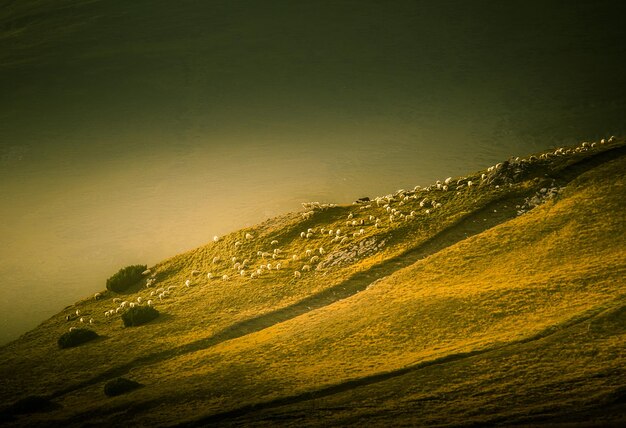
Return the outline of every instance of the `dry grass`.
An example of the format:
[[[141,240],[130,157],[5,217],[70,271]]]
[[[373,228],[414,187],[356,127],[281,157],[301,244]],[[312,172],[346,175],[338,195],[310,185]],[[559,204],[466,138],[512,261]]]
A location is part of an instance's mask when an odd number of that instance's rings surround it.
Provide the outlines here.
[[[213,338],[240,321],[269,314],[379,266],[391,269],[395,261],[447,228],[459,227],[463,219],[500,199],[500,204],[514,203],[520,194],[544,185],[545,181],[529,178],[505,189],[482,186],[458,192],[435,193],[442,207],[427,215],[416,199],[400,209],[418,211],[417,220],[390,223],[382,207],[362,210],[357,206],[343,206],[321,211],[305,221],[297,214],[287,214],[153,266],[158,287],[177,286],[172,296],[156,306],[163,315],[158,321],[138,328],[122,329],[120,318],[106,319],[100,314],[112,307],[112,294],[99,301],[88,299],[72,306],[97,319],[97,332],[105,338],[74,349],[58,351],[55,339],[70,326],[61,313],[1,350],[3,382],[0,397],[6,405],[25,395],[52,394],[63,407],[51,414],[29,416],[29,424],[51,420],[82,424],[88,417],[95,423],[165,424],[238,409],[243,421],[260,421],[264,415],[297,425],[320,422],[356,424],[362,419],[383,424],[392,418],[402,424],[448,424],[528,417],[550,403],[563,410],[598,386],[604,393],[624,384],[623,372],[609,381],[598,375],[603,369],[624,366],[623,330],[610,328],[622,315],[616,308],[624,304],[626,256],[623,240],[626,223],[622,214],[626,208],[624,169],[624,157],[602,164],[574,179],[558,198],[508,222],[501,212],[490,214],[494,227],[449,246],[396,271],[357,294],[220,341]],[[327,258],[367,241],[385,242],[381,249],[340,266],[304,272],[301,279],[294,278],[293,270],[302,267],[305,250],[325,247]],[[212,259],[248,258],[254,267],[264,262],[257,251],[272,251],[271,240],[278,240],[284,268],[253,279],[236,275],[229,262],[212,263]],[[102,395],[103,382],[121,373],[144,384],[145,388],[110,400]],[[300,238],[300,231],[325,229],[366,230],[343,245],[317,233],[310,239]],[[583,153],[543,163],[540,172],[568,175],[566,167],[590,155]],[[383,226],[345,226],[349,212],[359,219],[374,215],[381,218]],[[579,378],[575,393],[554,391],[553,385]],[[591,340],[584,333],[586,319],[603,326]],[[149,297],[150,289],[138,289],[123,298]],[[230,281],[207,280],[207,273],[231,275]],[[312,400],[305,393],[317,391],[328,396]],[[227,423],[235,414],[213,419]],[[297,263],[288,259],[293,253],[302,257]],[[255,411],[245,405],[265,403]],[[245,240],[245,233],[256,235],[254,240]],[[185,279],[192,279],[192,287],[184,287]],[[199,270],[203,275],[192,277],[191,270]],[[429,364],[444,357],[448,363]],[[568,351],[558,358],[560,345]]]

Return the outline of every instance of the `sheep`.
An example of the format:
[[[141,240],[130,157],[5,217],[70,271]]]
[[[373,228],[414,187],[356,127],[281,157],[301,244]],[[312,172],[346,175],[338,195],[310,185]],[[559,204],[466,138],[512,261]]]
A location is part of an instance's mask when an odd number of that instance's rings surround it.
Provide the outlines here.
[[[168,286],[168,287],[166,291],[170,292],[171,290],[176,289],[177,286],[173,285],[172,285]]]
[[[218,242],[220,238],[218,236],[214,236],[213,239],[214,242]]]
[[[359,231],[359,235],[363,235],[365,232],[365,230],[364,229],[360,229]]]
[[[275,267],[276,270],[280,270],[282,266],[281,263],[277,263]]]
[[[311,270],[311,266],[309,265],[303,265],[301,269],[303,271],[309,271]]]
[[[75,313],[77,317],[78,316],[79,316],[81,312],[79,309],[76,309]]]
[[[208,279],[212,279],[213,277],[213,275],[210,271],[208,274],[207,272],[207,277]]]
[[[251,280],[252,279],[255,279],[257,277],[257,273],[256,272],[252,272],[250,275]]]
[[[343,244],[348,241],[348,238],[347,237],[343,237],[340,242],[340,244]]]
[[[70,327],[69,330],[71,332],[77,330],[77,327]]]
[[[610,136],[608,140],[608,143],[613,143],[615,141],[616,137],[614,136]]]
[[[354,217],[353,213],[349,213],[348,218],[348,219],[352,219]]]
[[[341,230],[339,229],[338,228],[335,232],[335,235],[338,236],[341,234]]]
[[[84,323],[85,322],[85,318],[84,317],[80,317],[79,321],[80,323]]]
[[[220,262],[220,258],[219,257],[215,257],[212,259],[212,263],[215,264],[219,263]]]
[[[305,232],[301,232],[300,235],[301,238],[305,238],[306,237],[306,233]]]
[[[232,257],[231,259],[232,263],[236,263],[238,260],[238,258],[236,257]]]
[[[326,231],[326,229],[322,227],[320,230],[320,234],[324,234]]]
[[[121,307],[119,307],[115,309],[115,313],[118,314],[123,308]]]
[[[130,302],[129,304],[129,308],[133,308],[137,306],[138,305],[134,302]]]
[[[316,263],[319,259],[319,256],[315,255],[317,256],[314,256],[310,259],[310,263],[312,264]]]
[[[487,175],[484,173],[482,173],[481,176],[481,180],[485,181],[484,180],[486,179]]]
[[[94,319],[92,318],[89,319],[89,324],[94,324]]]
[[[292,254],[292,259],[293,261],[297,261],[299,258],[299,256],[294,254],[293,256]]]
[[[102,298],[102,294],[98,292],[94,294],[94,299],[96,300],[100,300],[98,299]]]
[[[301,273],[298,271],[294,271],[294,276],[295,278],[299,278],[301,277]]]
[[[314,233],[315,231],[314,229],[310,228],[308,228],[307,233]]]
[[[243,244],[239,241],[236,241],[234,245],[234,246],[236,249],[240,247]]]
[[[467,184],[468,188],[472,186],[473,182],[471,180],[467,182]]]
[[[270,244],[273,245],[278,245],[279,241],[278,243],[278,240],[272,240]]]
[[[266,266],[267,270],[271,270],[272,268],[272,266],[269,262]]]
[[[147,306],[153,306],[153,300],[149,300],[146,302]]]
[[[328,233],[331,237],[334,233],[334,230],[333,229],[329,229],[328,232]]]
[[[370,221],[374,221],[375,219],[376,218],[372,215],[369,215],[368,220]]]
[[[162,301],[165,296],[166,298],[166,294],[164,293],[160,293],[158,296],[160,301]]]
[[[143,298],[141,297],[137,297],[137,303],[141,304],[143,300]]]
[[[108,318],[109,317],[111,316],[111,311],[108,310],[104,312],[104,316]]]
[[[247,272],[243,269],[241,269],[239,273],[240,273],[240,276],[244,276],[246,273]]]
[[[312,253],[312,250],[308,249],[305,251],[305,255],[308,257],[310,257]]]
[[[425,212],[426,214],[430,214],[430,209],[426,209]]]
[[[247,240],[251,240],[254,239],[254,235],[253,235],[250,233],[246,233],[245,235],[245,239]]]
[[[190,280],[186,280],[185,282],[185,286],[188,287],[190,287],[191,283],[191,282]]]
[[[273,252],[278,255],[278,254],[282,253],[282,250],[279,248],[275,248]]]
[[[229,276],[225,274],[222,276],[222,280],[224,281],[228,281],[229,280]]]
[[[320,247],[318,250],[318,251],[320,255],[324,255],[325,253],[325,251],[323,247]]]
[[[240,270],[241,266],[241,263],[238,262],[234,264],[233,269],[236,270]]]
[[[444,180],[444,184],[449,185],[451,183],[452,179],[452,177],[449,177]]]
[[[117,298],[117,297],[113,299],[113,303],[119,303],[121,302],[121,298]]]
[[[313,235],[312,233],[307,233],[306,236],[307,239],[311,238]]]

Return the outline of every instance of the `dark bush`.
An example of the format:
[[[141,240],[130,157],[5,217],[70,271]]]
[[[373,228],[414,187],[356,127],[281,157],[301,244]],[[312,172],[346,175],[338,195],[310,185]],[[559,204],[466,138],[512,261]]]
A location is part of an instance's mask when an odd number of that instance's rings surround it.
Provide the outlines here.
[[[45,412],[49,412],[57,409],[61,407],[59,404],[53,402],[48,398],[40,396],[28,396],[16,402],[7,409],[7,413],[12,414],[25,414]]]
[[[131,308],[130,308],[122,314],[122,319],[126,327],[136,326],[147,323],[158,317],[159,313],[156,309],[151,306],[136,306]]]
[[[124,291],[141,280],[142,278],[142,272],[148,269],[146,265],[132,265],[121,269],[114,275],[107,279],[106,284],[106,289],[119,293]]]
[[[105,395],[111,397],[120,395],[129,392],[142,386],[140,383],[124,378],[120,377],[112,380],[106,383],[104,387],[104,391]]]
[[[58,344],[60,348],[68,348],[78,346],[84,343],[99,337],[97,333],[89,329],[83,328],[79,328],[68,332],[60,336],[58,340]]]

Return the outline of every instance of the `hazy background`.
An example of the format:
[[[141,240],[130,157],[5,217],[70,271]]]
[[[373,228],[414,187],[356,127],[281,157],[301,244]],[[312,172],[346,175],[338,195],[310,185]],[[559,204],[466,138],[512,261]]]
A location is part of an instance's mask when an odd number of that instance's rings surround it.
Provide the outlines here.
[[[125,264],[151,264],[233,230],[300,207],[302,201],[348,203],[361,196],[374,196],[482,168],[503,159],[558,145],[624,134],[626,111],[626,28],[622,1],[351,1],[35,0],[0,1],[0,344],[11,340],[69,304],[104,288],[105,279]]]

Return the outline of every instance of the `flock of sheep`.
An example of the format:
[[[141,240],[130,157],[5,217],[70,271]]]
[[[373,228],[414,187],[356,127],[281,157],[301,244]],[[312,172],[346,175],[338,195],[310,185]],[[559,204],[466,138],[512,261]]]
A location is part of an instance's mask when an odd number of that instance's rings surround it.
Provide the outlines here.
[[[271,240],[269,249],[250,252],[245,251],[256,238],[251,232],[243,233],[240,239],[232,244],[232,257],[225,260],[215,255],[211,261],[212,269],[205,269],[204,273],[194,269],[181,284],[188,288],[201,282],[220,280],[226,282],[238,277],[256,279],[290,269],[294,281],[314,270],[319,270],[323,256],[331,257],[326,248],[335,249],[380,228],[389,227],[416,219],[420,216],[429,215],[442,207],[442,196],[447,192],[465,192],[477,187],[493,185],[496,189],[521,174],[526,166],[556,156],[562,156],[591,150],[599,144],[612,143],[615,137],[597,143],[584,143],[574,148],[560,148],[548,153],[523,159],[517,158],[491,166],[482,174],[471,177],[447,178],[425,187],[416,186],[411,190],[400,189],[394,193],[374,198],[361,198],[353,204],[358,209],[351,209],[343,221],[345,226],[337,225],[333,227],[311,227],[298,233],[301,240],[310,241],[311,245],[303,251],[290,253],[279,246],[279,240]],[[115,306],[104,311],[104,317],[109,318],[137,305],[153,305],[157,298],[160,302],[169,297],[176,289],[175,285],[157,288],[155,275],[146,278],[145,287],[150,290],[147,297],[138,297],[134,300],[112,299]],[[556,187],[542,189],[533,197],[528,199],[518,210],[518,216],[557,194],[560,189]],[[302,204],[305,210],[302,214],[303,220],[310,220],[317,212],[338,207],[334,204],[322,204],[318,202],[307,202]],[[75,316],[67,315],[66,320],[78,319],[80,323],[94,324],[94,318],[80,317],[80,310],[76,309]],[[97,301],[103,297],[100,292],[93,296]],[[222,240],[216,235],[212,240],[217,243]],[[152,274],[150,269],[143,274]]]

